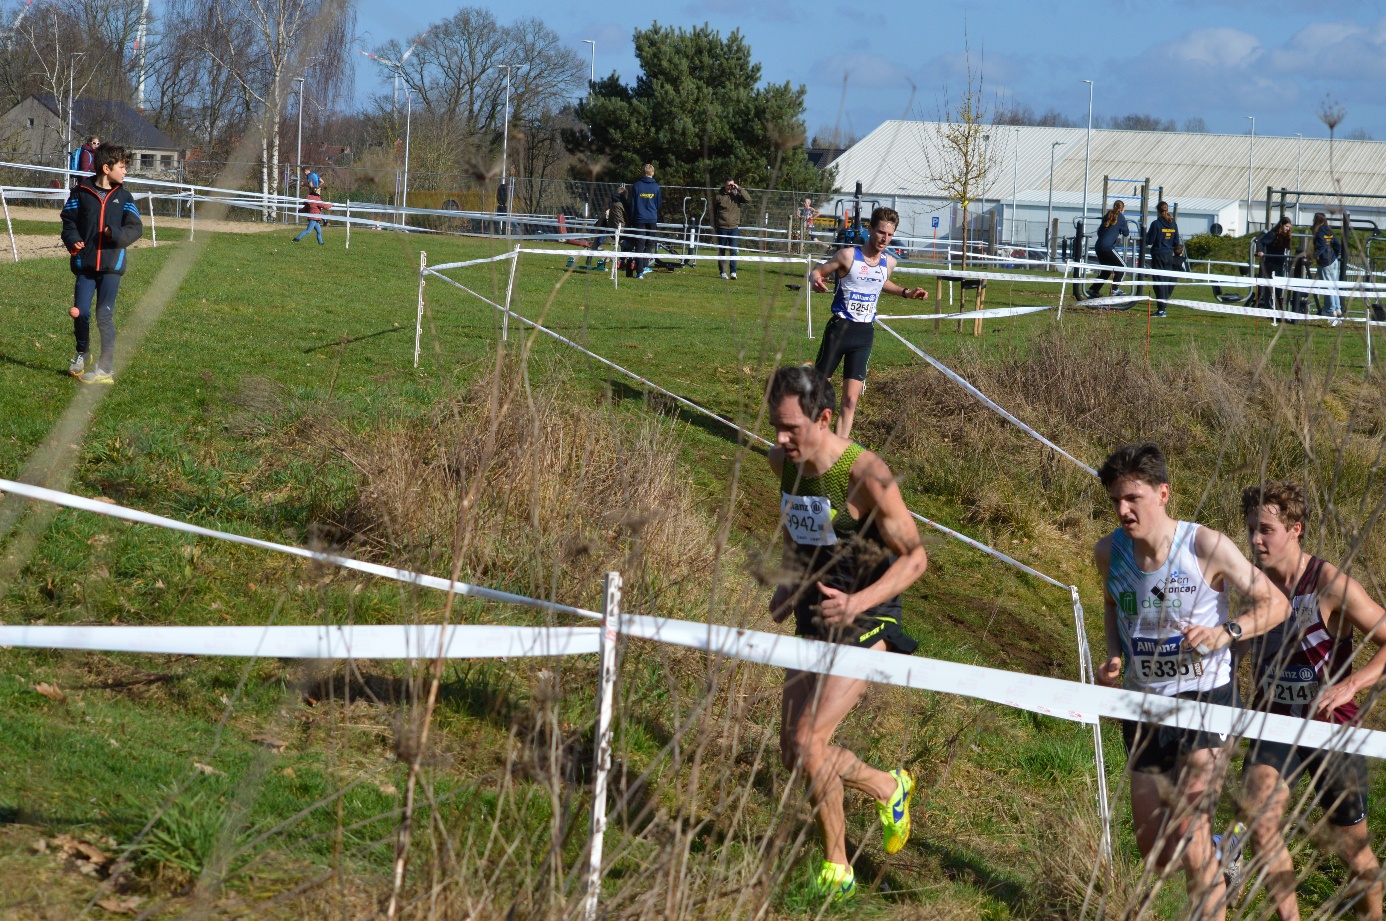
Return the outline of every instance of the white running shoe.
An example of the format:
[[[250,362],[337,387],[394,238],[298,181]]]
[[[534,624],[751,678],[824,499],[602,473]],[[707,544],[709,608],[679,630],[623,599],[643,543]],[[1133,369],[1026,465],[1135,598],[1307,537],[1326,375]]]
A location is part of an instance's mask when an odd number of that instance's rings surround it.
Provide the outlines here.
[[[80,377],[84,371],[87,363],[91,360],[90,353],[77,352],[69,367],[69,373],[74,376]]]
[[[731,280],[736,280],[738,275],[734,272],[733,271],[730,275]]]
[[[723,272],[719,274],[719,278],[724,280],[728,278],[728,277],[727,273]]]

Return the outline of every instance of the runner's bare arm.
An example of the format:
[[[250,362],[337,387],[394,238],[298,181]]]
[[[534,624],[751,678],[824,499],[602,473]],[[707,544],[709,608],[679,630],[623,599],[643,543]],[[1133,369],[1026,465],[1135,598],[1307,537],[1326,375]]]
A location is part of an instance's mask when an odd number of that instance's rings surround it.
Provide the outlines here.
[[[902,296],[908,299],[926,300],[929,296],[928,291],[921,287],[905,288],[887,279],[882,286],[883,293]],[[887,255],[882,255],[887,261],[888,269],[893,271],[898,261]]]
[[[849,502],[857,507],[862,519],[872,516],[884,543],[897,558],[878,581],[855,593],[850,594],[820,583],[822,616],[826,623],[848,624],[859,614],[898,595],[923,574],[927,567],[927,555],[915,523],[904,501],[898,485],[886,464],[872,452],[865,451],[853,466]]]
[[[1332,614],[1327,620],[1330,631],[1339,636],[1350,636],[1353,629],[1359,630],[1378,647],[1366,666],[1324,690],[1318,703],[1318,715],[1324,716],[1353,699],[1360,691],[1377,684],[1386,668],[1386,610],[1369,596],[1361,584],[1330,564],[1325,563],[1320,578],[1320,603],[1330,608]]]
[[[1110,564],[1110,536],[1106,536],[1097,542],[1094,548],[1094,559],[1103,581],[1104,627],[1106,650],[1106,658],[1095,666],[1095,676],[1098,683],[1112,687],[1120,686],[1122,659],[1117,620],[1119,607],[1106,588],[1107,577]]]
[[[1211,528],[1200,527],[1195,538],[1195,554],[1204,568],[1206,578],[1211,585],[1223,584],[1223,590],[1233,588],[1251,603],[1250,610],[1235,619],[1245,638],[1261,635],[1286,619],[1290,612],[1288,598],[1274,587],[1262,571],[1249,562],[1229,537]],[[1191,626],[1184,630],[1185,642],[1189,648],[1213,651],[1230,645],[1232,636],[1222,625],[1213,627]]]
[[[842,247],[833,256],[810,271],[809,276],[810,285],[815,292],[824,293],[828,291],[826,277],[831,274],[849,271],[851,267],[852,247]]]

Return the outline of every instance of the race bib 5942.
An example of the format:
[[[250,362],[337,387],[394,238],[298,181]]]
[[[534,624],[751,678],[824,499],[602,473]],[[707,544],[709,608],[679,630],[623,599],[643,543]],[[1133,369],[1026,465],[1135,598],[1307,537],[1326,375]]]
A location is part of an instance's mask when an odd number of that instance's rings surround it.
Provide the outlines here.
[[[787,535],[796,543],[805,546],[826,546],[835,544],[837,540],[832,524],[833,510],[829,498],[819,496],[800,496],[782,493],[782,517]]]

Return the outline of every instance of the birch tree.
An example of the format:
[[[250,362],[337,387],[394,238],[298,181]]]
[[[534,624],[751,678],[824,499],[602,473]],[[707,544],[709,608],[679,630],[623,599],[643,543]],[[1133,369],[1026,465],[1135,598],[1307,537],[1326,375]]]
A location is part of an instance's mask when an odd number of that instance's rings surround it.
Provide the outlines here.
[[[264,198],[263,217],[269,221],[274,214],[269,202],[272,183],[278,178],[282,156],[282,116],[295,78],[314,69],[340,70],[345,53],[355,20],[345,0],[202,0],[202,10],[210,26],[203,37],[203,49],[233,78],[248,108],[255,113],[260,135],[261,157],[261,194]]]

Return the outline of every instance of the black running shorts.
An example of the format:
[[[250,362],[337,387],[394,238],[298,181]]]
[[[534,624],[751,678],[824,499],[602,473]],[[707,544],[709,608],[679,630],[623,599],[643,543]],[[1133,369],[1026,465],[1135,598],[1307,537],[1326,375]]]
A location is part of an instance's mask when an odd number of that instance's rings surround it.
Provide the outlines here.
[[[822,596],[815,590],[809,593],[817,597],[813,602],[803,598],[795,607],[796,635],[803,638],[865,648],[870,648],[883,639],[887,643],[886,651],[913,654],[919,642],[903,631],[900,623],[901,605],[898,597],[875,607],[859,616],[853,624],[843,626],[827,625],[822,620],[817,605]]]
[[[1155,773],[1172,773],[1177,769],[1180,759],[1195,750],[1222,747],[1227,741],[1226,737],[1216,733],[1170,727],[1154,723],[1123,720],[1123,738],[1128,754],[1128,767],[1132,772]],[[1240,706],[1240,698],[1234,680],[1224,685],[1207,691],[1194,691],[1175,695],[1178,699],[1195,700],[1205,703],[1229,706]]]
[[[1259,765],[1274,767],[1292,788],[1301,777],[1309,776],[1314,784],[1316,804],[1324,809],[1331,824],[1341,827],[1355,826],[1366,819],[1368,806],[1369,774],[1366,759],[1363,755],[1292,746],[1286,743],[1252,740],[1243,768]]]
[[[825,327],[815,363],[815,370],[831,379],[840,363],[844,365],[844,378],[864,382],[874,338],[874,323],[854,322],[835,315]]]

